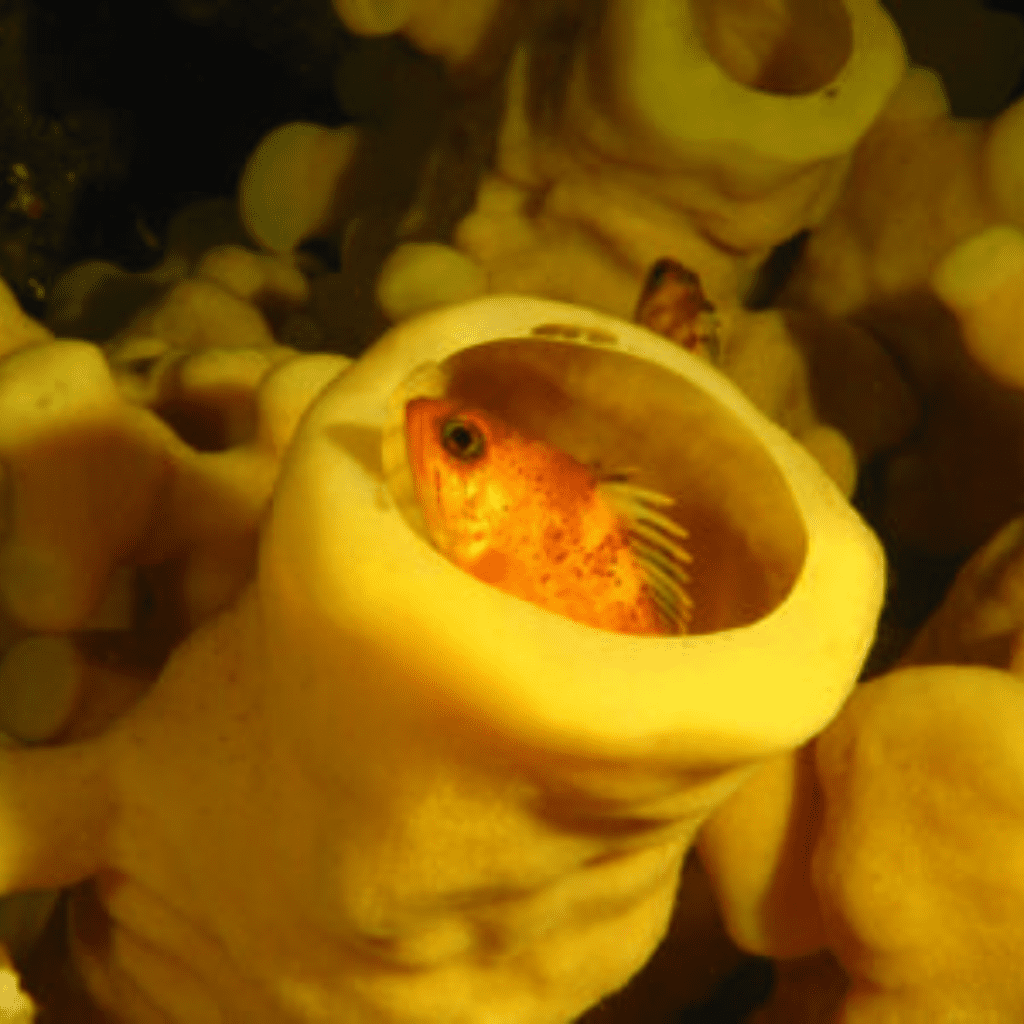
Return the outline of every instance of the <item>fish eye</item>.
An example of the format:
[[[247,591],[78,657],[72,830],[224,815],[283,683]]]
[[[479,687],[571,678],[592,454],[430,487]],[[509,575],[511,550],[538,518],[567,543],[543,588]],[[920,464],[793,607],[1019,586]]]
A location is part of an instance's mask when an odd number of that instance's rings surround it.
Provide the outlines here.
[[[650,270],[647,280],[647,288],[652,289],[660,285],[673,269],[673,261],[668,258],[662,258],[657,261]]]
[[[474,461],[483,455],[485,447],[484,436],[477,426],[460,418],[453,418],[446,421],[441,428],[441,440],[446,451],[462,461]]]

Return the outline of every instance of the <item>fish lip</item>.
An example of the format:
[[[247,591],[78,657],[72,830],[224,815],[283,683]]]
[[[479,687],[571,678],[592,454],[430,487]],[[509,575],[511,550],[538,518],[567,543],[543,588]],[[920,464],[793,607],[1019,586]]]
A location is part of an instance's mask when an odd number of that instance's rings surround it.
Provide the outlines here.
[[[405,407],[405,422],[406,452],[407,460],[412,471],[418,497],[422,500],[420,481],[424,479],[426,468],[425,455],[428,430],[430,418],[426,416],[410,415],[410,408],[418,399],[411,399]]]
[[[412,477],[415,494],[428,536],[434,539],[435,546],[443,548],[451,543],[450,535],[444,526],[439,499],[439,489],[427,480],[430,475],[426,455],[431,432],[437,425],[437,416],[410,414],[410,408],[421,399],[413,398],[405,404],[405,418],[406,457]]]
[[[423,511],[413,472],[410,441],[408,430],[407,405],[417,398],[444,398],[449,376],[437,363],[427,362],[419,365],[392,391],[387,401],[386,413],[381,436],[382,463],[386,487],[402,516],[415,533],[429,542],[433,543]]]

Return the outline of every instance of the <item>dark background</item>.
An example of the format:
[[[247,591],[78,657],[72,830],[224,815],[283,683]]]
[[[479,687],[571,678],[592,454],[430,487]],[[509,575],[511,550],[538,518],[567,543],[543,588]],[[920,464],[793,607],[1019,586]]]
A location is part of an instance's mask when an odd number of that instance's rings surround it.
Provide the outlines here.
[[[158,263],[169,217],[192,199],[233,194],[246,157],[270,127],[298,119],[336,125],[352,116],[337,101],[332,82],[338,62],[368,44],[344,32],[328,0],[81,0],[76,4],[29,0],[0,0],[0,272],[29,312],[41,316],[55,275],[69,264],[88,258],[107,258],[132,271]],[[913,59],[937,68],[946,82],[956,114],[991,115],[1024,90],[1024,82],[1013,83],[1014,42],[999,34],[984,35],[977,12],[986,8],[1020,14],[1024,0],[886,0],[903,31]],[[1024,68],[1024,36],[1018,66]]]

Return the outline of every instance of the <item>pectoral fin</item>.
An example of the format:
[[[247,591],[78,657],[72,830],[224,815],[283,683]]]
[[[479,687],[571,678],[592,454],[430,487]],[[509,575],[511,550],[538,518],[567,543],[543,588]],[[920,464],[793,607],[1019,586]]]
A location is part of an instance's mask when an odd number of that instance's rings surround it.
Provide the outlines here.
[[[652,596],[667,626],[674,633],[686,633],[692,610],[692,600],[688,591],[690,577],[686,567],[693,561],[684,544],[689,535],[684,528],[661,510],[674,504],[674,499],[654,490],[638,486],[622,479],[620,474],[599,484],[600,493],[617,512],[625,526],[631,549],[644,574]]]

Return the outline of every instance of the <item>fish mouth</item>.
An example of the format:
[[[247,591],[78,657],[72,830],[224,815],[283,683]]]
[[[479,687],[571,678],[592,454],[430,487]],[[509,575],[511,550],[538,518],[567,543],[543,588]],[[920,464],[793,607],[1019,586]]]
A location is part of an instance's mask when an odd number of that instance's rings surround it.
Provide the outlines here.
[[[450,376],[437,363],[427,363],[417,368],[390,396],[381,438],[381,460],[384,480],[397,508],[413,530],[425,539],[430,540],[430,535],[416,486],[416,476],[410,453],[410,441],[407,428],[406,405],[416,398],[445,398]],[[422,452],[423,447],[421,443],[411,446]],[[424,495],[424,500],[429,500],[430,495]]]

